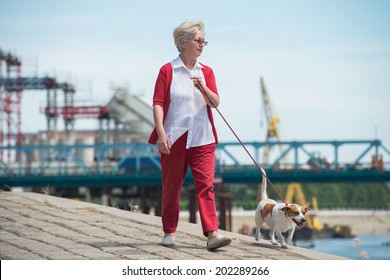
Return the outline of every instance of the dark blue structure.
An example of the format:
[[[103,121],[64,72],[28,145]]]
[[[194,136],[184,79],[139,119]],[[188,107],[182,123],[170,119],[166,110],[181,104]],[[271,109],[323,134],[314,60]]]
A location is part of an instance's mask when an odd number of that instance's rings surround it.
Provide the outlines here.
[[[1,150],[13,153],[17,161],[9,164],[0,158],[0,188],[20,186],[25,187],[77,187],[81,186],[94,187],[159,186],[161,182],[159,155],[154,146],[147,144],[113,144],[109,145],[30,146],[12,147],[0,147]],[[380,140],[354,140],[352,141],[295,141],[273,142],[249,142],[244,144],[258,163],[265,168],[271,181],[276,182],[382,182],[390,181],[390,165],[381,158],[390,158],[390,151],[383,146]],[[223,183],[256,183],[261,181],[261,174],[242,148],[239,143],[231,142],[223,142],[217,145],[216,158],[216,176],[222,179]],[[262,164],[260,154],[267,145],[274,146],[283,145],[285,151],[278,155],[266,166]],[[349,160],[345,159],[344,149],[349,149],[355,145],[363,149],[359,154],[349,155]],[[317,153],[326,149],[328,157],[333,157],[330,162]],[[87,160],[80,155],[87,151],[93,156]],[[187,178],[191,183],[191,174]],[[311,152],[314,148],[316,152]]]

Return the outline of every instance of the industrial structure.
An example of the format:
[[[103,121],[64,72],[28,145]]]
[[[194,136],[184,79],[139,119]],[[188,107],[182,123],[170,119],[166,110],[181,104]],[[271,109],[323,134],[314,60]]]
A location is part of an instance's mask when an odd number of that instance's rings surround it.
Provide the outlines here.
[[[20,146],[21,142],[21,100],[22,88],[18,85],[12,88],[6,88],[1,81],[0,84],[0,135],[0,146],[6,145],[9,146]],[[7,80],[12,79],[20,79],[21,71],[21,62],[19,58],[9,53],[4,53],[0,48],[0,79],[3,79],[3,75]],[[0,157],[4,157],[3,151],[0,151]],[[7,155],[9,162],[10,160],[10,154]],[[5,63],[5,70],[3,70],[3,63]]]
[[[40,112],[45,115],[47,121],[46,140],[45,145],[58,145],[64,138],[67,144],[73,144],[75,136],[74,124],[77,119],[96,119],[99,123],[99,129],[97,133],[96,143],[105,144],[122,141],[115,138],[121,134],[119,130],[126,131],[127,139],[135,140],[144,139],[153,127],[153,123],[150,105],[146,104],[139,96],[131,96],[125,89],[117,88],[108,104],[83,106],[78,105],[75,100],[76,88],[71,83],[57,81],[55,77],[21,77],[21,60],[13,54],[0,51],[0,137],[0,146],[10,147],[21,146],[24,140],[21,128],[21,103],[23,91],[36,90],[46,91],[47,99],[46,105]],[[58,118],[64,119],[64,131],[60,133],[58,129]],[[7,163],[17,160],[11,157],[8,150]],[[61,103],[58,91],[62,91],[63,97]],[[109,126],[112,121],[115,126]],[[27,141],[30,145],[33,141]],[[2,70],[5,65],[5,71]]]

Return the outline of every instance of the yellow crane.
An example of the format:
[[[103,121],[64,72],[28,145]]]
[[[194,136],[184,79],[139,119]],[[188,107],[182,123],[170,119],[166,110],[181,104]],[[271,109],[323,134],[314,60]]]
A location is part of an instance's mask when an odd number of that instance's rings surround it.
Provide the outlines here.
[[[278,114],[274,112],[268,92],[264,82],[264,78],[260,77],[261,92],[264,110],[267,124],[266,139],[267,142],[271,141],[276,139],[280,143],[281,139],[278,126],[280,121]],[[263,160],[263,165],[267,166],[269,162],[270,145],[266,145],[264,149]],[[283,146],[279,145],[281,153],[284,151]]]
[[[346,237],[351,236],[351,227],[343,225],[338,225],[333,228],[329,228],[328,225],[323,225],[320,221],[317,215],[318,208],[317,199],[313,196],[310,202],[305,200],[305,196],[299,183],[290,183],[288,186],[285,201],[288,203],[292,203],[295,197],[296,203],[310,207],[312,211],[306,216],[307,220],[307,227],[316,231],[321,231],[328,230],[331,234]],[[261,92],[267,125],[266,140],[268,142],[274,140],[280,143],[281,139],[279,131],[279,116],[274,112],[268,92],[262,77],[260,77]],[[263,161],[263,166],[267,167],[269,163],[270,145],[266,145],[264,150]],[[260,201],[261,195],[261,184],[258,185],[258,201]],[[285,167],[286,167],[288,160],[285,155],[282,160]],[[284,147],[279,144],[281,155],[284,151]]]
[[[266,122],[267,127],[266,136],[266,141],[268,142],[276,139],[277,143],[281,141],[279,130],[279,118],[278,114],[274,112],[274,109],[272,104],[263,78],[260,76],[260,81],[261,93]],[[262,166],[267,167],[269,163],[270,145],[266,145],[264,148],[263,159]],[[259,184],[258,189],[258,202],[261,198],[261,184]],[[283,153],[284,149],[282,145],[279,145],[280,152]],[[285,164],[287,159],[285,157],[282,160]]]
[[[324,227],[320,222],[316,214],[318,209],[316,197],[311,198],[311,203],[305,200],[304,194],[301,187],[301,184],[297,183],[290,183],[288,186],[285,201],[292,204],[294,197],[299,205],[305,205],[309,207],[310,203],[313,211],[307,216],[307,226],[312,229],[320,230]],[[280,120],[278,114],[275,113],[263,78],[260,77],[261,92],[263,103],[267,124],[266,141],[275,140],[279,142],[281,141],[279,130],[279,124]],[[269,161],[270,146],[268,144],[264,150],[263,163],[266,167],[268,165]],[[260,200],[261,190],[261,185],[260,183],[258,193],[258,201]],[[282,154],[284,150],[282,145],[279,145],[280,151]],[[283,159],[283,163],[286,164],[287,159],[285,156]]]

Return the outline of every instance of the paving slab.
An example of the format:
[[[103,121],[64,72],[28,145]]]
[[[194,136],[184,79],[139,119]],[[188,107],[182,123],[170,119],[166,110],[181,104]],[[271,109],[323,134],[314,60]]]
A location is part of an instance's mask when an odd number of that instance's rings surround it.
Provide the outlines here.
[[[0,194],[0,258],[4,260],[39,260],[43,259],[66,260],[177,260],[315,260],[341,260],[346,258],[292,246],[286,249],[271,245],[268,240],[255,241],[253,237],[238,234],[225,231],[219,231],[223,235],[232,237],[233,241],[229,246],[213,251],[207,251],[206,246],[206,239],[203,235],[200,225],[180,221],[176,236],[176,247],[165,247],[161,245],[162,230],[160,217],[132,212],[106,206],[31,192],[2,192]]]

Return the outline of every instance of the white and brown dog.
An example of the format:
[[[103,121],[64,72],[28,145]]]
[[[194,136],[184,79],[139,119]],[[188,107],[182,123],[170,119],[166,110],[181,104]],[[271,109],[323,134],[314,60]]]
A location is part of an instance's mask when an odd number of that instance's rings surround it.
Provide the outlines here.
[[[255,239],[258,241],[260,238],[260,229],[264,222],[271,228],[269,233],[271,244],[277,245],[278,243],[275,238],[275,234],[278,239],[282,248],[287,248],[287,244],[291,243],[296,226],[302,227],[306,221],[305,214],[309,211],[308,207],[295,204],[278,203],[274,200],[268,198],[266,190],[267,184],[265,176],[263,174],[261,189],[261,200],[258,205],[257,209],[255,213],[256,231]],[[288,232],[288,237],[285,239],[282,233]],[[266,174],[263,168],[262,171]]]

